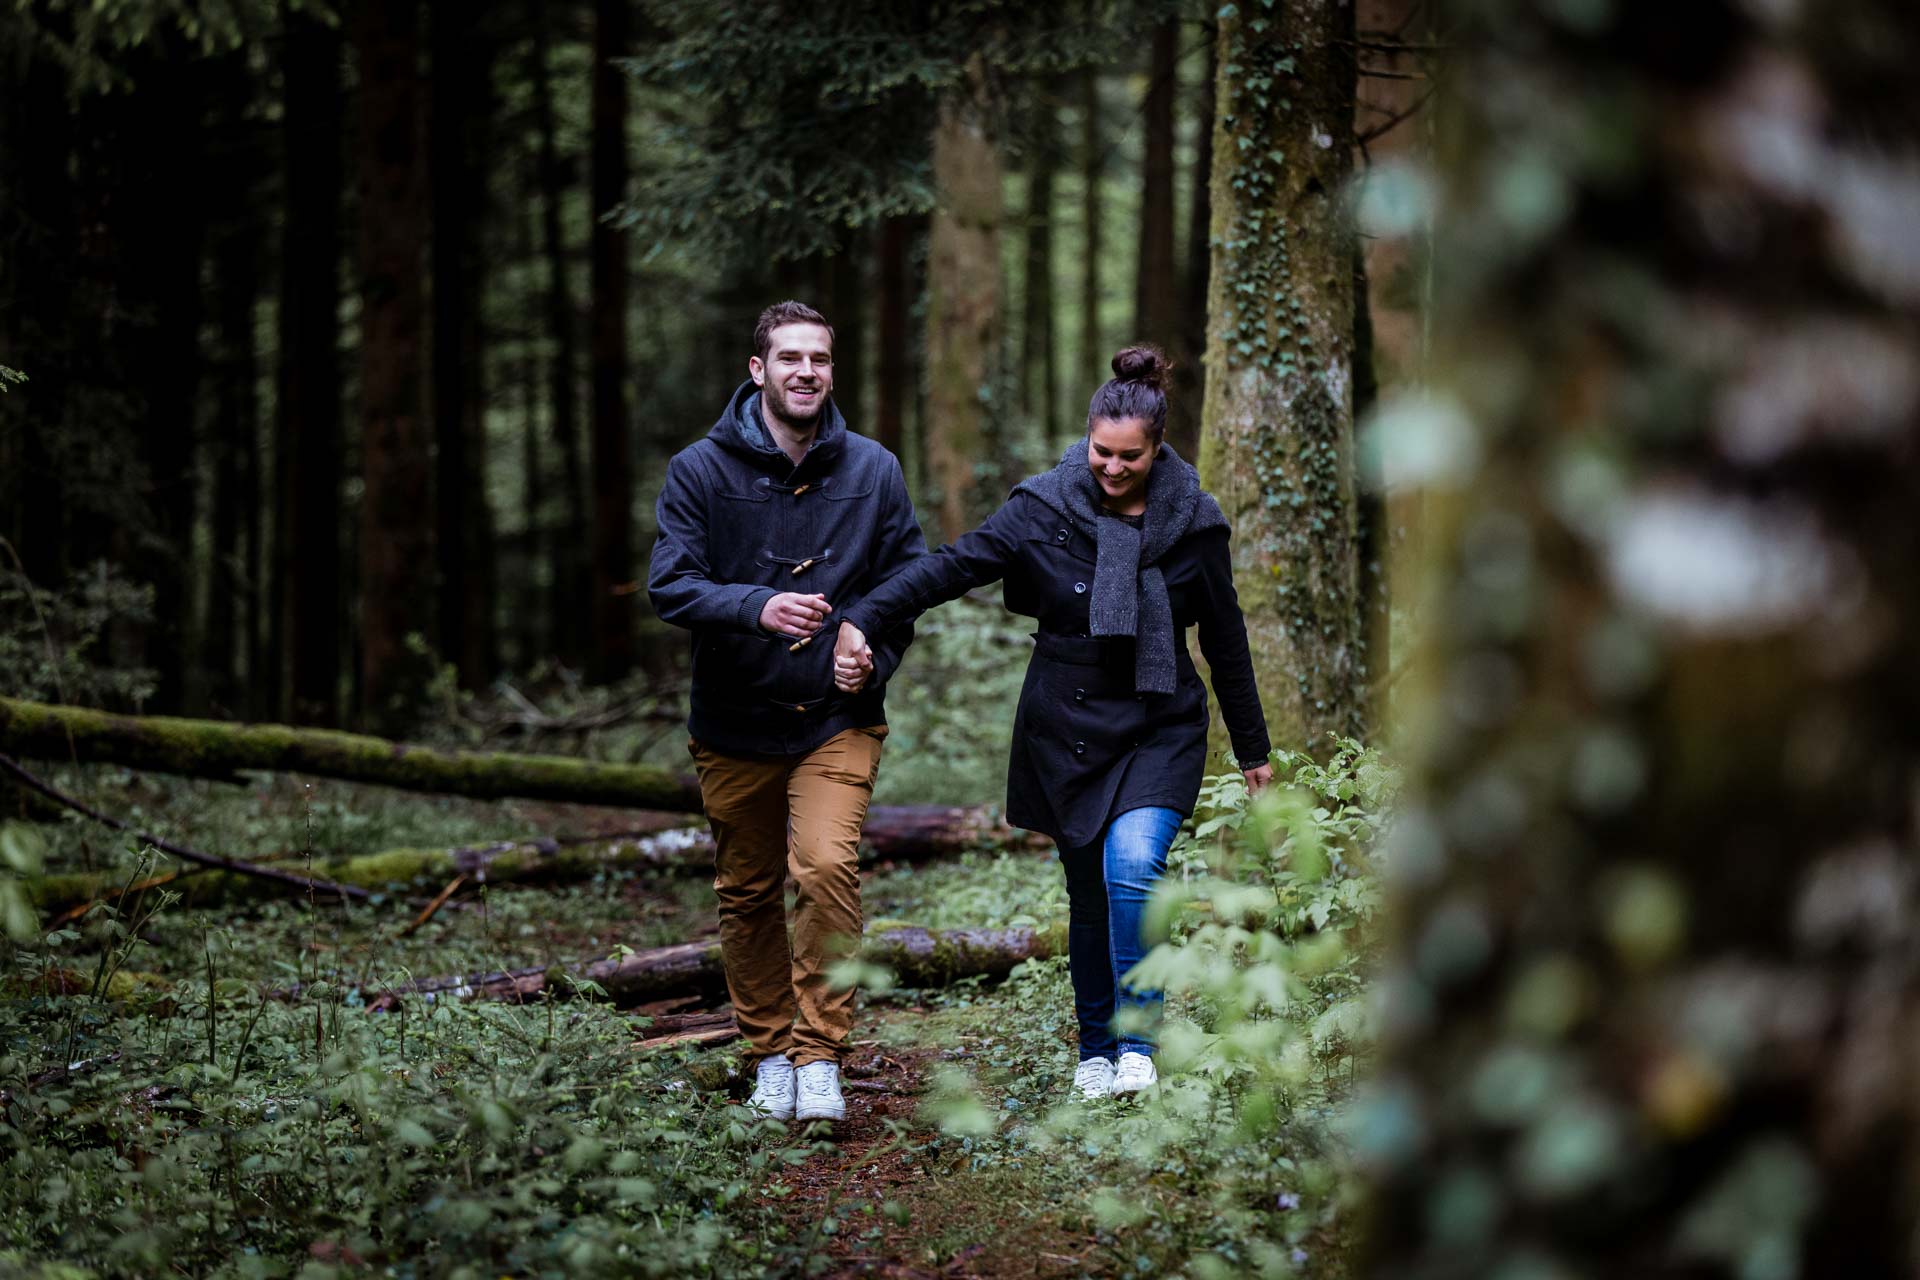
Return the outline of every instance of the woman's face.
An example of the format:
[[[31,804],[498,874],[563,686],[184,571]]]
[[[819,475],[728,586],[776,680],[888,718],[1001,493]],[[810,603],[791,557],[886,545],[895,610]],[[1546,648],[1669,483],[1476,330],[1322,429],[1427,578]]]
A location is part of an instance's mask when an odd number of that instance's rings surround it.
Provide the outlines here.
[[[1120,419],[1096,418],[1091,422],[1088,437],[1088,464],[1109,506],[1122,507],[1144,500],[1147,480],[1156,450],[1150,435],[1148,420],[1141,416]]]

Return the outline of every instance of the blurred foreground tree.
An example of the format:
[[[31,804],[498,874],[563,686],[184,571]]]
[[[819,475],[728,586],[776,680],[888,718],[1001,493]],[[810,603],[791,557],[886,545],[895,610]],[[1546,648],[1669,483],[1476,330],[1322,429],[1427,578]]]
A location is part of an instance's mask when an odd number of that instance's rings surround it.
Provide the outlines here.
[[[1920,991],[1914,948],[1920,548],[1912,523],[1920,470],[1920,250],[1912,231],[1920,176],[1920,13],[1904,0],[1844,0],[1814,8],[1710,1],[1677,9],[1481,1],[1455,6],[1462,57],[1449,111],[1438,232],[1438,384],[1428,399],[1388,399],[1370,437],[1394,481],[1422,487],[1429,505],[1428,641],[1408,748],[1421,762],[1427,799],[1400,821],[1393,865],[1403,901],[1399,961],[1386,989],[1387,1071],[1356,1132],[1379,1187],[1372,1276],[1831,1277],[1920,1274],[1920,1096],[1912,1085]],[[1379,175],[1366,204],[1384,231],[1412,225],[1425,179],[1404,169]]]

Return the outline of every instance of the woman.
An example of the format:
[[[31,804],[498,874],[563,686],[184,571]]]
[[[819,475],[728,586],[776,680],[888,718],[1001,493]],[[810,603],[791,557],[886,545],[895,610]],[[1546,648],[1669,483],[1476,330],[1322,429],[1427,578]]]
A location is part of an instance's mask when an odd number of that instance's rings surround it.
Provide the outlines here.
[[[1185,645],[1185,627],[1196,624],[1235,753],[1252,790],[1270,783],[1269,744],[1231,574],[1227,521],[1191,466],[1163,444],[1168,363],[1157,350],[1133,346],[1113,357],[1115,376],[1092,396],[1085,443],[1076,443],[1054,469],[1024,481],[982,526],[902,569],[845,613],[836,646],[836,678],[843,688],[859,687],[867,640],[977,586],[1004,578],[1006,607],[1039,620],[1036,644],[1017,709],[1009,768],[1007,818],[1057,841],[1070,892],[1069,958],[1081,1047],[1074,1087],[1087,1097],[1138,1092],[1156,1080],[1150,1028],[1160,1009],[1160,993],[1131,990],[1121,979],[1144,954],[1143,911],[1180,824],[1193,809],[1203,774],[1208,723],[1206,692]],[[1141,1012],[1116,1037],[1114,1015],[1130,1007]]]

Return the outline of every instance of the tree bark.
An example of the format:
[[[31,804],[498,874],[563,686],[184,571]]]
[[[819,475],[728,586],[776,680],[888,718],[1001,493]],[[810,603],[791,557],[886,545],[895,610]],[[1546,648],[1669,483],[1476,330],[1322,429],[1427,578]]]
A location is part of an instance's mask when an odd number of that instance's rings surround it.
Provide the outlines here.
[[[425,322],[421,253],[429,238],[422,178],[419,8],[414,0],[361,0],[355,10],[353,36],[359,64],[362,470],[363,479],[360,594],[362,719],[371,727],[400,731],[416,720],[428,664],[408,647],[409,634],[433,635],[432,432],[423,408],[423,345]]]
[[[1381,1095],[1400,1141],[1376,1145],[1371,1276],[1567,1275],[1690,1278],[1920,1275],[1920,1135],[1912,1056],[1920,1004],[1915,875],[1920,552],[1912,517],[1920,482],[1920,284],[1911,237],[1920,11],[1894,0],[1859,0],[1820,14],[1720,4],[1651,15],[1619,7],[1574,24],[1522,2],[1457,6],[1445,26],[1453,48],[1436,236],[1435,383],[1422,403],[1383,402],[1380,429],[1428,431],[1420,466],[1399,473],[1426,500],[1423,653],[1411,673],[1417,803],[1395,862],[1400,939]],[[1875,32],[1872,41],[1833,41],[1840,28]]]
[[[625,199],[628,173],[626,156],[627,76],[611,60],[628,55],[631,38],[631,0],[596,0],[592,81],[592,230],[591,234],[593,554],[590,613],[594,633],[589,670],[598,681],[613,681],[632,671],[635,655],[632,526],[633,483],[630,432],[624,390],[628,372],[626,332],[628,287],[628,235],[603,217]]]
[[[570,883],[621,870],[711,875],[715,847],[708,827],[700,825],[600,836],[565,838],[537,837],[462,848],[396,848],[368,854],[319,859],[311,863],[310,874],[328,882],[373,892],[440,887],[461,876],[474,883]],[[1043,838],[1010,828],[987,808],[882,807],[869,809],[859,854],[862,865],[951,857],[974,849],[1051,847]],[[48,875],[28,882],[27,889],[41,912],[54,913],[117,891],[125,876],[77,872]],[[246,875],[207,872],[179,878],[172,886],[194,905],[279,894],[285,889]],[[24,788],[18,794],[23,802],[44,798]]]
[[[911,219],[898,215],[884,219],[877,232],[878,271],[876,317],[877,372],[874,429],[876,439],[897,457],[901,457],[905,442],[905,411],[913,381],[909,362],[912,297],[910,283]]]
[[[1146,96],[1143,105],[1144,155],[1141,179],[1141,209],[1136,259],[1134,340],[1149,342],[1172,354],[1179,338],[1178,309],[1181,282],[1176,268],[1174,204],[1174,144],[1177,79],[1176,56],[1178,21],[1171,18],[1156,26],[1151,43]]]
[[[122,716],[84,709],[0,698],[0,751],[29,758],[116,764],[199,777],[227,777],[240,770],[295,772],[425,792],[494,798],[507,796],[699,813],[701,806],[698,786],[690,779],[655,766],[605,764],[565,757],[432,750],[362,735],[278,725],[245,725],[177,718]]]
[[[567,998],[581,993],[575,982],[595,982],[614,1003],[627,1006],[686,993],[721,994],[726,986],[718,941],[675,944],[563,969],[557,966],[420,979],[395,985],[363,988],[358,993],[376,1009],[390,1009],[407,995],[442,999],[483,999],[522,1003],[547,997]],[[861,958],[892,970],[901,986],[940,987],[964,978],[1004,979],[1019,963],[1064,952],[1064,928],[933,930],[900,927],[869,935],[862,941]],[[284,998],[298,998],[299,988],[280,993]]]
[[[1354,80],[1351,8],[1325,0],[1283,0],[1256,31],[1245,10],[1220,18],[1212,187],[1214,247],[1209,292],[1210,335],[1201,468],[1204,485],[1218,498],[1232,526],[1235,580],[1270,729],[1276,745],[1298,749],[1322,746],[1328,733],[1359,735],[1365,727],[1365,633],[1359,596],[1352,415],[1353,233],[1343,204],[1350,170]]]
[[[993,392],[1002,320],[1000,248],[1001,170],[991,127],[991,106],[984,58],[976,54],[968,63],[964,80],[942,97],[933,144],[933,173],[938,202],[931,220],[928,277],[927,365],[929,385],[924,441],[931,474],[938,489],[942,538],[952,542],[985,513],[982,495],[996,493],[986,452],[989,422],[985,399]]]
[[[1207,299],[1210,274],[1211,183],[1213,124],[1215,115],[1216,29],[1209,21],[1201,26],[1207,37],[1206,71],[1195,88],[1196,154],[1190,177],[1188,233],[1181,275],[1181,295],[1173,393],[1170,397],[1166,441],[1183,459],[1198,463],[1205,386],[1205,358],[1208,323]]]
[[[1089,382],[1088,393],[1107,379],[1110,353],[1106,348],[1100,316],[1102,299],[1103,205],[1101,188],[1105,170],[1105,140],[1101,120],[1099,68],[1089,65],[1080,75],[1081,138],[1080,145],[1084,247],[1081,283],[1080,366]]]
[[[1041,86],[1036,85],[1030,144],[1026,216],[1026,246],[1021,357],[1022,410],[1049,446],[1056,440],[1059,403],[1053,275],[1054,263],[1053,238],[1054,177],[1058,162],[1058,125],[1054,101]]]
[[[587,650],[585,597],[590,589],[587,551],[589,544],[587,513],[591,510],[581,449],[578,405],[579,343],[562,216],[563,196],[575,179],[560,156],[549,62],[551,5],[530,0],[534,38],[530,71],[538,130],[542,200],[542,246],[547,268],[546,315],[553,347],[549,372],[551,427],[560,458],[558,528],[551,542],[550,597],[547,614],[551,621],[553,657],[570,667],[581,667]]]
[[[442,660],[454,663],[462,688],[479,688],[495,674],[492,523],[485,482],[484,386],[485,344],[482,313],[486,261],[480,241],[487,208],[485,170],[487,122],[492,109],[490,83],[491,45],[479,26],[486,12],[482,5],[441,5],[431,8],[430,150],[432,219],[432,406],[434,435],[438,648]]]
[[[290,655],[291,717],[295,723],[328,726],[340,724],[340,688],[344,666],[341,618],[344,599],[341,506],[343,435],[339,340],[344,104],[341,89],[341,41],[337,30],[305,11],[287,11],[284,116],[286,211],[281,251],[280,356],[277,453],[292,463],[279,469],[286,485],[279,507],[289,514],[284,529],[291,544],[274,557],[284,569],[289,619],[284,635]]]

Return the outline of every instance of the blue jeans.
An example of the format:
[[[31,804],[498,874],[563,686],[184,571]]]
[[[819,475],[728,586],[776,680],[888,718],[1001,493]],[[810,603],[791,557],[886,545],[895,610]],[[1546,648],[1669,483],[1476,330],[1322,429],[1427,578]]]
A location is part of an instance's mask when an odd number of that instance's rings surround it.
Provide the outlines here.
[[[1154,886],[1166,868],[1168,849],[1183,820],[1173,809],[1152,807],[1129,810],[1110,821],[1100,838],[1085,847],[1060,852],[1069,892],[1068,951],[1082,1061],[1133,1052],[1151,1055],[1155,1046],[1150,1032],[1133,1032],[1118,1036],[1113,1025],[1117,1011],[1128,1008],[1140,1009],[1156,1022],[1162,1003],[1161,992],[1137,990],[1125,984],[1122,978],[1147,952],[1143,931],[1146,904]]]

